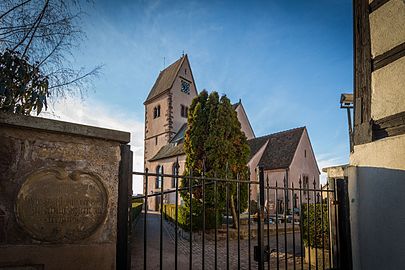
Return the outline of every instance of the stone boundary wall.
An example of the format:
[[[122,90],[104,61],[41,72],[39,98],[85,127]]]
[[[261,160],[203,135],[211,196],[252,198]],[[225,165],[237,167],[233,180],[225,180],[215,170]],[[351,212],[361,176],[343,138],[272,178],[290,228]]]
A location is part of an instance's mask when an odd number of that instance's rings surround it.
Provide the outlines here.
[[[0,269],[116,269],[118,195],[122,146],[130,142],[130,133],[53,120],[36,117],[0,113]]]

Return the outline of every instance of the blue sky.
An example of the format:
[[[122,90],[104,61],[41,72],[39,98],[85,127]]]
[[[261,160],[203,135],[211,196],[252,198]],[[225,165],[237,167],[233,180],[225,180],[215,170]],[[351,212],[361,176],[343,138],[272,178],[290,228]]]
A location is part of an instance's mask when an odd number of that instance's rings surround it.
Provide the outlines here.
[[[94,86],[82,104],[84,112],[76,118],[71,115],[69,120],[122,129],[132,131],[133,144],[137,161],[134,166],[138,170],[142,169],[142,152],[143,132],[138,130],[143,126],[144,114],[143,102],[164,64],[164,57],[166,66],[179,58],[183,51],[188,54],[198,89],[215,90],[228,96],[234,102],[241,98],[255,132],[259,136],[299,126],[307,126],[314,150],[320,167],[347,162],[349,154],[346,112],[339,109],[340,93],[353,91],[352,4],[350,0],[296,1],[289,0],[253,1],[98,1],[82,6],[89,16],[83,18],[83,29],[88,37],[75,52],[75,66],[88,68],[104,63],[103,73],[93,81]],[[69,114],[68,110],[57,107],[55,113],[59,110]],[[93,113],[91,107],[97,107],[98,113]],[[102,115],[108,118],[104,123]],[[89,114],[84,120],[83,114]]]

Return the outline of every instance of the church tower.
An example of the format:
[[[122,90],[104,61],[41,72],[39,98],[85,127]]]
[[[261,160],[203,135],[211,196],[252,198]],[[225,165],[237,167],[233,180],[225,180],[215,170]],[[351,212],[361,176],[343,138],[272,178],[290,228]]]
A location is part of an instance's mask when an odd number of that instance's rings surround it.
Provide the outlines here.
[[[171,142],[174,136],[187,121],[187,117],[188,109],[192,102],[193,98],[197,96],[197,90],[190,65],[187,55],[183,55],[180,59],[170,65],[162,71],[161,71],[144,103],[145,109],[145,128],[144,151],[144,166],[152,172],[156,171],[155,170],[149,160],[154,157],[161,148]]]

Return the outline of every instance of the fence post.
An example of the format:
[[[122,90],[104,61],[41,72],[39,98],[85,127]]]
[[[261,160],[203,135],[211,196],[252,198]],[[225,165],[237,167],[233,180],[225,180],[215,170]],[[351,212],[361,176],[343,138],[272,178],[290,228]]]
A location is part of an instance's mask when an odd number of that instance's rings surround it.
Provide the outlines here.
[[[349,201],[348,194],[348,178],[344,179],[337,179],[335,184],[336,192],[338,202],[338,232],[339,240],[338,238],[339,246],[339,268],[344,269],[351,270],[352,268],[351,238],[350,221]]]
[[[258,215],[258,229],[257,227],[258,235],[258,269],[260,270],[264,270],[264,251],[264,198],[264,172],[263,167],[259,167],[259,186]]]

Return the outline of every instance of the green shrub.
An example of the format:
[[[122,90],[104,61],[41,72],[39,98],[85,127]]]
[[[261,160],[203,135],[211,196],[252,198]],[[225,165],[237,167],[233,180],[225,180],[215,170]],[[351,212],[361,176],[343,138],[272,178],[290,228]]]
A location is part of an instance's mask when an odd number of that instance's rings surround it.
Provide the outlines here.
[[[302,207],[302,218],[301,218],[303,234],[303,240],[305,245],[313,247],[329,249],[329,242],[328,238],[329,228],[327,204],[323,204],[323,206],[320,204],[316,204],[316,215],[315,212],[315,204],[303,204]],[[309,236],[308,233],[308,206],[309,208]],[[316,238],[315,235],[315,223],[316,225]],[[322,224],[322,213],[323,215],[323,227]],[[321,206],[323,209],[323,214],[322,211]]]
[[[182,206],[178,206],[178,226],[187,231],[189,231],[190,227],[190,223],[189,208]],[[217,222],[217,226],[221,225],[221,215],[218,211],[217,219],[216,217],[214,209],[205,209],[205,229],[211,229],[215,228],[215,219]],[[203,227],[203,218],[201,209],[198,207],[194,208],[193,207],[192,226],[192,230],[201,230]],[[168,220],[175,222],[175,204],[168,204],[163,206],[164,217]]]
[[[132,203],[131,212],[131,219],[132,221],[136,220],[137,216],[138,217],[142,210],[143,204],[142,202],[138,203],[140,202],[134,202]]]

